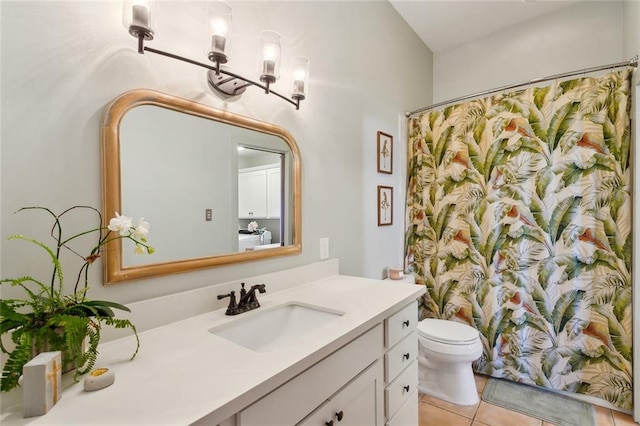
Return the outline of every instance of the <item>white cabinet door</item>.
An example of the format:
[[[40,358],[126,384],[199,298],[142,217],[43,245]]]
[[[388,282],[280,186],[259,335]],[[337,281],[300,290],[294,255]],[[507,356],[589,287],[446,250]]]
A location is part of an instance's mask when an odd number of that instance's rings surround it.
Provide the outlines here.
[[[361,426],[365,425],[370,426],[382,425],[384,421],[382,410],[383,367],[381,361],[378,360],[334,395],[315,412],[301,422],[299,426]]]
[[[279,168],[266,169],[267,191],[267,214],[269,218],[280,218],[281,202],[281,172]]]
[[[238,209],[240,218],[264,218],[267,214],[266,208],[267,204],[267,179],[265,170],[241,172],[238,175]]]
[[[418,391],[414,390],[402,407],[398,411],[391,420],[387,421],[387,426],[413,426],[418,425],[419,420]]]
[[[310,412],[314,415],[319,412],[318,407],[327,407],[326,400],[333,401],[339,390],[346,389],[361,372],[372,370],[367,366],[375,366],[376,405],[366,408],[376,421],[372,423],[365,421],[359,425],[380,426],[384,424],[384,390],[382,364],[381,360],[383,336],[382,325],[378,325],[273,391],[269,394],[237,413],[237,426],[290,426],[309,419]],[[349,417],[358,418],[360,410],[349,410]],[[373,391],[366,391],[362,397],[365,405]],[[335,422],[335,426],[343,426],[344,421],[339,423]],[[345,410],[344,417],[348,416]],[[319,424],[325,426],[324,422]]]

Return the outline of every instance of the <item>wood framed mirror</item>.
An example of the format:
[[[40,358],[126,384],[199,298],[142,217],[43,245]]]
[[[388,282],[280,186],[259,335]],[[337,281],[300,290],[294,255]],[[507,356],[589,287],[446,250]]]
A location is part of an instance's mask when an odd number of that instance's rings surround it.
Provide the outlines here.
[[[107,222],[116,212],[134,218],[134,223],[140,216],[150,223],[149,244],[156,249],[152,255],[135,255],[132,247],[121,240],[109,242],[103,252],[105,285],[131,280],[160,276],[230,264],[301,253],[301,169],[299,149],[291,134],[281,127],[210,107],[188,100],[150,90],[134,90],[120,95],[105,110],[101,137],[103,218]]]

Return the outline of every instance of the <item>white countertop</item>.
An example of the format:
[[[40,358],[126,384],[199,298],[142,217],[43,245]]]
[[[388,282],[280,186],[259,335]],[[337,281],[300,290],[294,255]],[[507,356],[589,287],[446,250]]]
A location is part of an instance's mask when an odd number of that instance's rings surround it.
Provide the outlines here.
[[[21,405],[22,393],[19,388],[3,396],[1,425],[176,425],[189,424],[205,417],[213,424],[224,420],[333,352],[424,293],[424,287],[395,281],[384,281],[337,275],[271,294],[258,294],[262,308],[235,316],[225,316],[223,309],[140,333],[141,349],[135,360],[128,361],[135,347],[135,338],[129,337],[99,345],[100,355],[95,367],[108,366],[116,373],[116,382],[111,386],[95,392],[84,392],[82,382],[64,388],[62,399],[45,416],[23,419]],[[307,333],[289,344],[265,353],[254,352],[208,332],[211,328],[291,301],[295,301],[344,312],[343,316]]]

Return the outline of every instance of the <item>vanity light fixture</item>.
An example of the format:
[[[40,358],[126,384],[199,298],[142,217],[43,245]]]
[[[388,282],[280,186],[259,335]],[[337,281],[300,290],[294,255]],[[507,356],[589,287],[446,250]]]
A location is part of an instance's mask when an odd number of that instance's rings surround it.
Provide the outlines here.
[[[138,39],[138,53],[142,55],[146,51],[202,67],[208,70],[208,81],[211,87],[225,95],[237,96],[243,93],[250,86],[255,86],[264,90],[266,94],[273,94],[290,103],[298,110],[300,106],[300,101],[305,99],[308,86],[309,62],[307,58],[301,57],[292,57],[292,64],[293,84],[290,98],[271,90],[271,85],[279,79],[281,53],[280,38],[279,34],[273,31],[263,31],[261,35],[262,43],[258,63],[260,83],[241,76],[221,67],[229,61],[230,46],[229,35],[231,31],[232,14],[231,7],[222,1],[209,1],[207,5],[209,34],[208,40],[207,57],[214,65],[200,62],[164,51],[145,46],[145,41],[152,41],[157,30],[152,7],[153,0],[125,0],[123,10],[123,23],[131,35]]]

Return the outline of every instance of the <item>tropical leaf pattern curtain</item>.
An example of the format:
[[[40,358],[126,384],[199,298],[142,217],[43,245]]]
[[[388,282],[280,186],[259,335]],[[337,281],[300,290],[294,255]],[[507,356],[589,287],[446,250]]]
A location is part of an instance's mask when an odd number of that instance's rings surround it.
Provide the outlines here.
[[[596,78],[581,78],[484,98],[424,114],[409,121],[409,153],[405,250],[407,263],[428,290],[420,304],[421,316],[447,319],[466,323],[479,329],[485,353],[473,366],[477,372],[532,385],[595,396],[626,410],[632,407],[632,362],[630,140],[630,108],[631,68]]]

